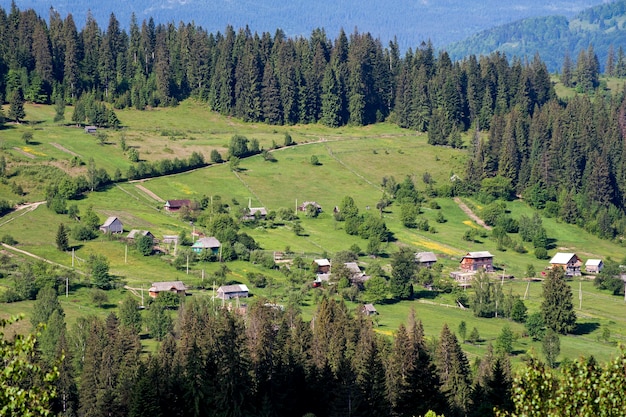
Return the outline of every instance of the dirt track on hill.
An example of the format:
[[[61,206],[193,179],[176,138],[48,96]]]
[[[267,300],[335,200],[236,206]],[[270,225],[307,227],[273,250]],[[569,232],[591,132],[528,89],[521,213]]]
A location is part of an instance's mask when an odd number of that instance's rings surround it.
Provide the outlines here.
[[[489,226],[481,219],[464,203],[463,203],[461,199],[455,196],[454,200],[457,205],[475,222],[479,225],[488,230],[491,230],[492,228],[493,227]]]

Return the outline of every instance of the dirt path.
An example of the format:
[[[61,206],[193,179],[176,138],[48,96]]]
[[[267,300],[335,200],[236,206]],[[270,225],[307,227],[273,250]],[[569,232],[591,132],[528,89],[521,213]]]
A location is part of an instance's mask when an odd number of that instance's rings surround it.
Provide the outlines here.
[[[23,211],[23,212],[18,215],[7,220],[1,223],[0,222],[0,226],[2,226],[16,219],[17,218],[35,210],[39,205],[44,204],[47,202],[45,201],[40,201],[42,202],[37,202],[28,204],[24,204],[19,206],[17,206],[16,205],[15,212],[24,210]]]
[[[18,147],[13,147],[14,150],[31,159],[35,159],[36,157],[36,156],[29,153],[25,151]]]
[[[454,200],[457,205],[468,215],[471,219],[479,225],[488,230],[491,230],[492,228],[493,227],[489,226],[481,219],[464,203],[463,203],[461,199],[455,196]]]
[[[155,200],[159,202],[165,202],[165,200],[161,198],[153,192],[148,189],[142,185],[140,184],[135,184],[136,188],[137,188],[142,191],[149,196]]]
[[[80,159],[81,155],[69,150],[63,146],[57,143],[51,143],[49,144],[60,150],[73,156],[79,157]]]

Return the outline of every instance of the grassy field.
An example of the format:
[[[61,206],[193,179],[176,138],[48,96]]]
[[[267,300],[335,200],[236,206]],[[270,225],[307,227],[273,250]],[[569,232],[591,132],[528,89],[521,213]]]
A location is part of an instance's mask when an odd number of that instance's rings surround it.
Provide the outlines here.
[[[123,173],[131,165],[118,144],[123,135],[128,145],[138,148],[142,159],[183,158],[198,150],[207,158],[213,148],[224,154],[230,137],[235,133],[258,139],[264,148],[283,143],[284,133],[289,132],[298,145],[274,150],[275,163],[257,156],[241,160],[241,172],[233,173],[226,164],[214,165],[190,172],[134,183],[120,182],[104,192],[91,193],[76,202],[82,214],[91,205],[102,220],[109,216],[119,216],[126,229],[148,229],[158,238],[165,234],[190,233],[193,226],[162,210],[162,204],[143,191],[142,186],[163,199],[219,197],[230,206],[264,206],[271,210],[295,208],[296,202],[316,200],[325,209],[317,219],[300,215],[304,233],[297,237],[290,225],[270,227],[264,225],[242,226],[242,230],[250,235],[267,251],[283,251],[288,248],[310,260],[358,245],[364,249],[368,241],[344,233],[343,223],[335,221],[331,211],[347,195],[353,197],[361,213],[379,214],[375,207],[382,195],[381,179],[392,175],[399,183],[409,174],[420,191],[426,189],[422,176],[428,172],[435,181],[435,187],[448,183],[452,175],[463,173],[465,151],[427,145],[427,137],[389,124],[331,129],[317,125],[277,127],[246,123],[214,114],[202,105],[188,100],[177,107],[145,111],[125,110],[117,113],[125,128],[109,132],[104,146],[75,126],[52,123],[53,107],[26,105],[27,123],[7,126],[0,138],[0,148],[9,160],[9,170],[30,162],[55,166],[76,175],[84,171],[85,167],[71,167],[72,151],[85,162],[91,157],[110,173],[118,167]],[[382,215],[394,239],[382,246],[387,256],[374,260],[365,256],[359,260],[363,267],[375,261],[387,267],[389,257],[401,245],[408,245],[416,251],[435,251],[444,267],[443,275],[457,269],[460,258],[469,251],[490,250],[499,273],[517,277],[504,283],[506,290],[524,297],[531,312],[538,310],[541,299],[541,283],[521,280],[529,263],[541,272],[548,264],[531,254],[497,250],[496,243],[487,237],[468,243],[461,238],[468,228],[480,229],[452,199],[436,198],[440,209],[430,209],[430,201],[424,202],[421,215],[436,230],[428,232],[402,227],[397,206],[386,208]],[[195,288],[193,297],[211,297],[211,285],[219,265],[215,263],[191,263],[189,274],[171,267],[171,255],[143,257],[121,240],[102,238],[87,242],[69,241],[75,249],[75,268],[83,272],[88,254],[103,253],[109,258],[112,274],[134,288],[148,288],[153,281],[181,280]],[[413,307],[424,323],[427,336],[436,338],[445,322],[455,331],[461,321],[466,321],[469,333],[476,326],[485,342],[477,345],[463,345],[472,358],[480,355],[497,336],[504,324],[509,324],[519,338],[514,345],[518,356],[533,349],[540,353],[540,346],[524,336],[523,326],[503,319],[478,319],[468,310],[458,309],[451,295],[424,292],[418,300],[380,305],[377,332],[391,336]],[[616,351],[615,345],[598,341],[603,328],[609,328],[614,342],[626,339],[625,303],[622,299],[596,290],[590,281],[572,282],[577,308],[580,284],[584,301],[578,313],[581,332],[562,339],[562,357],[572,358],[590,352],[604,360]],[[0,219],[0,236],[11,235],[18,241],[18,248],[71,268],[72,256],[57,250],[53,242],[59,222],[72,227],[74,220],[52,213],[44,205],[31,212],[14,212]],[[542,222],[554,244],[549,255],[559,251],[575,252],[583,257],[623,259],[625,247],[596,238],[575,227],[545,217]],[[267,288],[254,289],[252,301],[265,297],[274,302],[286,303],[292,286],[281,273],[240,261],[229,263],[228,281],[247,283],[249,271],[266,274],[273,284]],[[111,290],[106,308],[98,308],[91,302],[89,289],[75,281],[67,299],[61,299],[69,324],[82,314],[108,315],[126,295],[124,289]],[[27,193],[22,199],[33,202],[43,198],[43,183],[18,176],[9,179],[23,185]],[[312,317],[319,291],[313,289],[306,294],[301,308],[305,317]],[[1,316],[30,311],[32,302],[0,305]],[[521,201],[506,203],[513,218],[534,213]],[[0,198],[17,200],[8,182],[0,185]],[[20,136],[31,129],[34,142],[26,147]],[[480,203],[465,198],[465,202],[480,211]],[[435,222],[439,211],[447,219],[442,223]],[[321,165],[310,164],[312,154],[317,157]],[[6,279],[0,278],[0,289],[9,285]]]

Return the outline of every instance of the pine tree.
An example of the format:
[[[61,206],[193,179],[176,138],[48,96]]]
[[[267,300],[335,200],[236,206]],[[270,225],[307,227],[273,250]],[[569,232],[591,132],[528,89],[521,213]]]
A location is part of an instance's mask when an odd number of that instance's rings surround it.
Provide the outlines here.
[[[468,362],[464,353],[461,349],[456,336],[451,332],[445,323],[436,349],[435,360],[441,383],[441,388],[447,398],[449,411],[444,415],[456,416],[460,416],[464,415],[468,412],[470,403],[470,371]]]
[[[565,280],[565,274],[563,269],[558,267],[554,267],[548,273],[543,285],[543,300],[541,306],[541,312],[543,316],[546,327],[558,333],[564,334],[573,331],[576,325],[576,314],[574,310],[572,290]]]
[[[413,293],[413,282],[416,270],[416,264],[414,260],[414,255],[413,251],[406,247],[403,247],[394,255],[391,263],[392,269],[392,276],[390,282],[390,287],[393,297],[401,299],[407,299],[412,297]]]
[[[22,88],[18,88],[13,91],[9,101],[10,104],[8,112],[8,118],[15,121],[16,123],[20,123],[20,120],[24,119],[26,115],[24,109],[24,98]]]
[[[56,239],[56,245],[58,250],[61,251],[65,251],[69,250],[68,230],[65,227],[63,223],[60,223],[57,230]]]

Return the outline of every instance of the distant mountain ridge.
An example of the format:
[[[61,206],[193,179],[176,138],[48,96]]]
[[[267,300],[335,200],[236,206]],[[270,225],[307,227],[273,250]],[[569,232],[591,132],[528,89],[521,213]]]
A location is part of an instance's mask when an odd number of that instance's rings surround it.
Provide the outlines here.
[[[314,28],[324,28],[329,36],[334,37],[342,27],[349,34],[356,28],[361,32],[368,32],[381,39],[384,45],[396,38],[401,49],[415,48],[429,39],[438,47],[464,39],[478,31],[528,17],[558,14],[570,16],[588,7],[599,4],[603,0],[556,0],[549,3],[539,0],[516,0],[504,2],[500,0],[412,0],[375,0],[371,1],[347,0],[341,2],[325,0],[314,1],[296,0],[289,2],[278,2],[267,0],[215,0],[208,2],[197,0],[150,0],[94,2],[82,0],[16,0],[16,4],[21,10],[31,8],[47,20],[51,5],[63,16],[72,13],[75,23],[82,28],[89,10],[100,26],[106,26],[111,12],[115,13],[123,28],[127,30],[133,11],[139,21],[153,17],[156,23],[181,22],[194,22],[210,32],[222,31],[229,24],[236,28],[249,26],[252,31],[273,33],[280,28],[289,36],[309,36]],[[0,5],[8,10],[11,4],[9,0],[0,0]]]
[[[570,20],[563,16],[555,16],[530,18],[482,31],[462,41],[451,44],[445,47],[452,59],[461,59],[469,55],[487,55],[496,51],[504,52],[509,57],[517,57],[531,59],[537,52],[551,72],[556,72],[561,70],[565,54],[569,53],[570,57],[575,60],[580,50],[586,49],[591,43],[603,68],[612,44],[616,54],[620,45],[626,46],[626,0],[621,0],[585,9]]]

